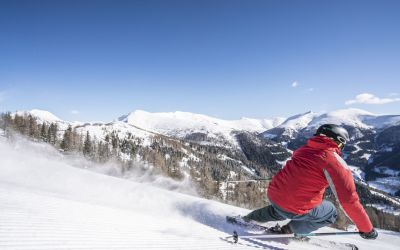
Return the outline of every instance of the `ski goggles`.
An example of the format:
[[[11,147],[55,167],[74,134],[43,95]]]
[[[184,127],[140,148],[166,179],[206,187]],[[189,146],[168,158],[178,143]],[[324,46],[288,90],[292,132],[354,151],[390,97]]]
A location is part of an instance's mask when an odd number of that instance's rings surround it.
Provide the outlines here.
[[[336,139],[338,146],[338,148],[342,151],[345,146],[347,142],[346,139],[342,138],[344,137],[339,136],[338,135]]]
[[[347,140],[344,138],[340,136],[336,136],[338,137],[336,138],[338,141],[344,145],[347,143]]]

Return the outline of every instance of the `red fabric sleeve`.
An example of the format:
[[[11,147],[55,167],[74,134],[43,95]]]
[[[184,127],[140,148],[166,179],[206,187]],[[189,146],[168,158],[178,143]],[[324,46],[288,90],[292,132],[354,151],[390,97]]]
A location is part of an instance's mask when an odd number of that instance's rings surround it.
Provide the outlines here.
[[[333,192],[334,192],[336,196],[348,217],[350,218],[357,227],[360,232],[370,232],[373,228],[372,224],[369,218],[362,205],[360,204],[358,194],[357,194],[352,174],[350,169],[345,162],[340,156],[333,152],[332,158],[328,160],[328,165],[326,168],[325,174]]]

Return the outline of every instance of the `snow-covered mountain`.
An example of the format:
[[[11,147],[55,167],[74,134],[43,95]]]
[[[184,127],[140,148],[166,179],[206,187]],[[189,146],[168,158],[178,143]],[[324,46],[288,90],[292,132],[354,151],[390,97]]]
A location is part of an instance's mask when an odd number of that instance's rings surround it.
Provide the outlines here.
[[[53,114],[48,111],[41,110],[37,109],[34,109],[28,112],[39,120],[38,121],[56,122],[61,121],[63,121],[62,120]],[[24,112],[18,112],[21,114]]]
[[[38,123],[56,123],[63,131],[70,125],[77,128],[81,132],[89,131],[91,135],[93,135],[100,139],[104,138],[106,134],[112,131],[119,131],[121,138],[125,137],[129,133],[135,136],[145,139],[155,134],[159,134],[171,137],[183,139],[194,139],[201,138],[200,141],[222,145],[224,144],[232,146],[238,146],[234,135],[238,132],[242,131],[259,133],[277,126],[282,123],[285,119],[280,117],[269,119],[261,119],[243,118],[239,120],[224,120],[200,114],[196,114],[187,112],[152,113],[140,110],[135,111],[120,117],[111,122],[73,122],[63,121],[53,114],[47,111],[35,109],[30,111],[19,111],[13,114],[24,115],[30,114],[37,119]]]
[[[284,118],[264,119],[259,119],[243,118],[239,120],[224,120],[200,114],[185,112],[155,113],[150,113],[145,111],[137,110],[121,117],[118,120],[146,130],[156,132],[165,135],[181,138],[185,138],[192,134],[203,134],[211,139],[215,139],[221,137],[232,143],[236,142],[233,136],[233,132],[240,131],[256,132],[259,133],[277,126],[284,120]]]
[[[337,124],[359,129],[382,129],[391,126],[400,125],[400,115],[379,115],[360,109],[350,108],[346,109],[338,110],[326,113],[320,113],[308,112],[290,117],[278,126],[265,132],[264,135],[269,138],[273,138],[277,136],[286,136],[290,138],[294,138],[298,132],[305,129],[314,130],[322,124],[330,123]]]
[[[139,130],[182,139],[199,138],[209,142],[213,141],[217,142],[221,141],[225,141],[232,145],[236,144],[235,136],[237,132],[244,131],[254,133],[260,133],[264,132],[264,137],[271,138],[285,136],[289,139],[295,138],[298,133],[303,130],[313,131],[322,124],[327,123],[339,124],[350,127],[363,130],[380,130],[391,126],[400,125],[400,115],[380,115],[359,109],[350,108],[348,109],[338,110],[326,113],[316,113],[311,111],[293,116],[286,119],[280,117],[269,119],[261,119],[243,118],[239,120],[224,120],[200,114],[196,114],[187,112],[176,112],[154,113],[138,110],[122,116],[112,122],[105,123],[101,122],[70,122],[64,121],[47,111],[39,110],[35,109],[27,112],[20,111],[16,114],[30,114],[38,119],[38,122],[46,122],[50,123],[54,122],[64,129],[69,125],[86,129],[93,132],[98,138],[102,137],[101,131],[109,131],[111,127],[115,127],[119,130],[123,131],[132,130],[132,134],[140,134],[146,137]]]
[[[235,228],[225,222],[225,215],[246,214],[247,210],[212,201],[157,188],[150,183],[140,183],[134,178],[127,180],[112,177],[74,167],[79,164],[71,165],[64,156],[50,147],[40,144],[28,142],[9,144],[0,137],[0,248],[5,250],[58,249],[62,250],[89,249],[199,249],[203,250],[226,249],[294,249],[298,250],[335,249],[335,244],[327,243],[316,245],[304,242],[277,240],[240,240],[237,246],[220,239],[230,235]],[[397,249],[400,244],[400,234],[379,229],[379,239],[374,241],[363,240],[359,235],[345,236],[327,236],[322,239],[356,244],[360,249]],[[337,230],[327,227],[320,230],[324,232]]]
[[[334,123],[339,124],[365,129],[370,129],[372,128],[379,129],[398,124],[400,124],[400,115],[381,115],[372,113],[361,109],[350,108],[348,109],[339,110],[326,113],[315,119],[309,125],[315,127],[325,123]]]

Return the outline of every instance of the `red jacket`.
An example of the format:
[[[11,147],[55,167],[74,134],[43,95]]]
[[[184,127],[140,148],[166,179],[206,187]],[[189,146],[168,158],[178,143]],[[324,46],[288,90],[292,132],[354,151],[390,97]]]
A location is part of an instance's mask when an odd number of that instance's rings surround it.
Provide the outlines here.
[[[334,141],[324,136],[316,136],[308,140],[307,144],[294,152],[292,157],[278,174],[274,176],[268,188],[268,196],[270,200],[284,210],[290,212],[297,214],[305,214],[322,202],[324,192],[329,185],[340,202],[345,212],[361,232],[370,232],[373,228],[368,216],[359,201],[351,171],[345,162],[341,157],[341,153]]]

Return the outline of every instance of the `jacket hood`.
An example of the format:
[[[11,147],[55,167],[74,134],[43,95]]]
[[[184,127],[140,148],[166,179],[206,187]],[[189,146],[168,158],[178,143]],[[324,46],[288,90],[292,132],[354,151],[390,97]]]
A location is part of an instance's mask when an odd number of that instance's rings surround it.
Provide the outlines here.
[[[335,141],[325,136],[318,136],[320,135],[310,138],[307,142],[307,146],[314,148],[326,150],[332,150],[341,156],[342,154]]]

